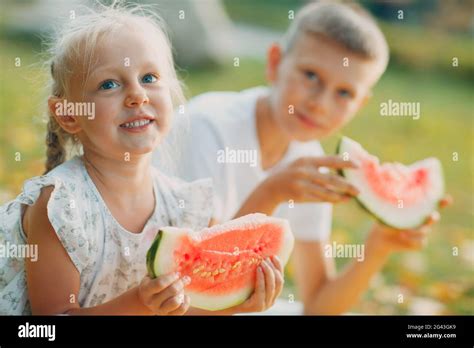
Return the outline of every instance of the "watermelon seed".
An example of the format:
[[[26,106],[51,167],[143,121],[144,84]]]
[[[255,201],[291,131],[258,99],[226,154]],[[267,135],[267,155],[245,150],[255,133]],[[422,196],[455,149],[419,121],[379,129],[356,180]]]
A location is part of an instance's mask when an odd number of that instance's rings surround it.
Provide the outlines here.
[[[232,267],[231,269],[233,269],[231,270],[235,269],[241,265],[241,262],[239,261],[237,261]]]
[[[219,273],[219,270],[216,269],[216,270],[212,272],[212,275],[215,276]]]
[[[222,268],[220,268],[219,271],[220,274],[225,273],[226,270]]]
[[[201,277],[202,277],[206,278],[211,276],[211,272],[210,272],[205,271],[201,273]]]
[[[195,268],[192,273],[195,274],[201,271],[204,267],[205,266],[200,266],[196,268]]]

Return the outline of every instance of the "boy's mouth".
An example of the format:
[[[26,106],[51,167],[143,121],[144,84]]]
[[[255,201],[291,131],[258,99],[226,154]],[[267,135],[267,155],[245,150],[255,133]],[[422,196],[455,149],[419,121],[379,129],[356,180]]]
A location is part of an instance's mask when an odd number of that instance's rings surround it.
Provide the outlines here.
[[[314,128],[312,129],[319,128],[324,128],[324,127],[312,120],[310,118],[303,114],[297,111],[295,111],[295,114],[300,121],[305,125],[310,128]]]

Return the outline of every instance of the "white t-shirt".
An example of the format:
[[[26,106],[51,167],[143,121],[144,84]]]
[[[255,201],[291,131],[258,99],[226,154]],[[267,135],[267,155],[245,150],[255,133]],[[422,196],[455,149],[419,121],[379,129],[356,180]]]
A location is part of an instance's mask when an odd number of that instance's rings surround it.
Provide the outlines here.
[[[268,170],[263,170],[261,166],[259,145],[256,127],[256,104],[258,97],[268,90],[264,87],[257,87],[238,92],[213,92],[200,95],[190,100],[184,110],[184,115],[177,112],[173,128],[175,132],[183,128],[187,129],[178,141],[181,149],[176,166],[170,173],[188,181],[209,177],[214,180],[214,218],[221,222],[231,220],[252,191],[273,172],[303,156],[322,156],[324,152],[319,142],[315,141],[305,142],[292,141],[284,157],[274,166]],[[289,220],[295,238],[300,240],[323,241],[328,239],[331,229],[332,205],[327,203],[307,203],[301,204],[286,202],[279,205],[273,215]],[[162,167],[159,154],[155,152],[153,161],[155,165]]]

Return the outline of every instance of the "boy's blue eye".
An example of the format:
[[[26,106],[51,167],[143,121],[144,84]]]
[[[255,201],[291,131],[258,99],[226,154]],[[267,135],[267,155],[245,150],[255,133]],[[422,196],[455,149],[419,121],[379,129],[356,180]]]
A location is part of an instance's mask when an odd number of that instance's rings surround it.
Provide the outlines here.
[[[311,71],[305,71],[305,74],[307,78],[314,81],[318,81],[319,79],[319,78],[318,74],[315,73]]]
[[[142,78],[142,82],[145,83],[153,83],[157,81],[157,77],[152,74],[147,74]]]
[[[115,81],[109,80],[101,84],[100,89],[103,90],[108,90],[116,87],[119,85]]]

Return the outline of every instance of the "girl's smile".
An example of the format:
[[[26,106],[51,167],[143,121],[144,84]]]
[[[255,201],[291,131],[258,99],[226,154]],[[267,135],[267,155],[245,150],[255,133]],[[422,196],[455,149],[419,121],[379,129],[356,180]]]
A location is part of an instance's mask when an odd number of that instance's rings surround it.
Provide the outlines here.
[[[121,124],[120,125],[119,127],[123,129],[124,131],[132,133],[139,133],[143,132],[147,130],[154,124],[155,118],[155,117],[148,115],[144,114],[132,118]]]

